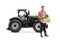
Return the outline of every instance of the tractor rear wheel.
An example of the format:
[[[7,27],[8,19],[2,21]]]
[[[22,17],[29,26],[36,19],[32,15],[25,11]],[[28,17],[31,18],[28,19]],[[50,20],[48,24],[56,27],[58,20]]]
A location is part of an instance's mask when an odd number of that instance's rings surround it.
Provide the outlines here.
[[[22,26],[20,21],[18,20],[14,20],[10,21],[9,25],[9,29],[13,32],[19,32],[21,30]]]

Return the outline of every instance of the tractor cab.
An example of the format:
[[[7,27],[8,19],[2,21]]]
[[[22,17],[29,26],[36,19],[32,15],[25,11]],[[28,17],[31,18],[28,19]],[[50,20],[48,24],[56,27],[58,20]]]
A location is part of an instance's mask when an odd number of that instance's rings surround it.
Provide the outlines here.
[[[28,20],[28,16],[30,13],[30,11],[25,9],[20,9],[16,10],[18,11],[18,17],[20,17],[24,20]]]

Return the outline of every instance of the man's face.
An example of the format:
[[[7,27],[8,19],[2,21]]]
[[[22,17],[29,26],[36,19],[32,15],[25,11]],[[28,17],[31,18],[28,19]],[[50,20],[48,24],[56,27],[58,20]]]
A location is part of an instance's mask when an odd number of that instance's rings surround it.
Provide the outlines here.
[[[44,7],[41,7],[42,11],[44,11]]]

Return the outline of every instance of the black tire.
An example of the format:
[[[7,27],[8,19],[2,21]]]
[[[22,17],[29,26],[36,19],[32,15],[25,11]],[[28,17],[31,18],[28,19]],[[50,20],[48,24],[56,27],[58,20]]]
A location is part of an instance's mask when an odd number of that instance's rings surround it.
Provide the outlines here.
[[[40,31],[41,23],[37,22],[35,24],[34,22],[33,28],[35,32],[39,33]]]
[[[9,29],[13,32],[19,32],[21,30],[22,26],[20,21],[15,19],[15,20],[10,21],[9,25]]]

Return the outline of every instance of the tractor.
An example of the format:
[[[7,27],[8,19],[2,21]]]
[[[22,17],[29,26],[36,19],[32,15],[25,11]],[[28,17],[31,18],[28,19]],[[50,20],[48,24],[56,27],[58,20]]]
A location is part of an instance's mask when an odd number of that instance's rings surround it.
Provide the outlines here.
[[[33,27],[34,31],[38,33],[40,32],[41,23],[38,19],[38,16],[32,16],[28,15],[30,14],[30,11],[26,9],[20,9],[16,10],[18,11],[18,16],[16,17],[14,17],[8,20],[10,21],[7,29],[11,31],[12,32],[19,32],[22,28],[26,28]]]

